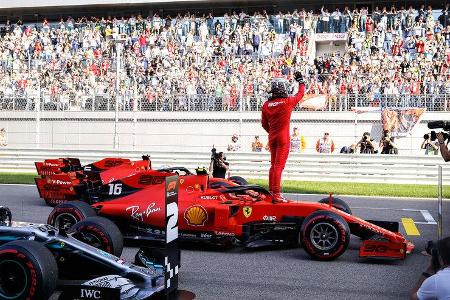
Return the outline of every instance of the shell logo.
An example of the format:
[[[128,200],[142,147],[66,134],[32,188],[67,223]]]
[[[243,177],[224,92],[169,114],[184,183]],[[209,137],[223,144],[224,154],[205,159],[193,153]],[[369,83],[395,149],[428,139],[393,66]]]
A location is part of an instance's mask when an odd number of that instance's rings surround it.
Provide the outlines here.
[[[208,216],[207,212],[202,206],[198,205],[194,205],[186,209],[184,213],[184,218],[185,218],[188,225],[193,226],[204,226],[208,218]]]

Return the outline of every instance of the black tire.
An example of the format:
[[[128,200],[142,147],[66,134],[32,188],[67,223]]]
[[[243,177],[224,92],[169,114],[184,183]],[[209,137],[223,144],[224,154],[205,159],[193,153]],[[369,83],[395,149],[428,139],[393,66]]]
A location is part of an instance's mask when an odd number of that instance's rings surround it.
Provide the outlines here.
[[[120,258],[123,250],[123,237],[117,225],[108,219],[98,216],[89,217],[77,223],[70,228],[69,232],[77,239],[83,242]]]
[[[351,215],[352,213],[350,206],[344,201],[342,199],[338,198],[332,197],[332,206],[335,208],[345,212]],[[327,197],[320,200],[319,203],[329,204],[329,197]]]
[[[48,218],[47,223],[59,229],[63,228],[67,231],[74,225],[79,222],[87,218],[96,216],[95,210],[88,204],[84,202],[80,201],[72,201],[57,205],[50,214]]]
[[[243,177],[237,176],[232,176],[228,179],[231,181],[239,185],[248,185],[248,183]]]
[[[56,287],[58,276],[58,269],[57,264],[53,255],[44,245],[38,242],[29,240],[18,240],[7,243],[0,247],[0,299],[22,300],[23,299],[48,299],[53,293]]]
[[[305,251],[314,259],[326,261],[333,260],[343,254],[347,248],[350,240],[350,230],[346,221],[340,216],[333,212],[320,210],[311,214],[303,221],[300,232],[300,240]],[[323,234],[327,237],[321,235]]]

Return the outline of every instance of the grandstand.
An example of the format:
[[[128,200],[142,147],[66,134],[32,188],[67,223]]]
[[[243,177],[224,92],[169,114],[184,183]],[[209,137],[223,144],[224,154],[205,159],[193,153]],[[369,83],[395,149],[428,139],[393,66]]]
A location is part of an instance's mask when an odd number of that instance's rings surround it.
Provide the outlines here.
[[[449,107],[450,87],[450,33],[448,5],[433,2],[421,3],[378,3],[342,2],[321,7],[321,3],[309,3],[277,2],[277,6],[261,1],[243,2],[236,7],[225,1],[214,2],[214,10],[206,9],[203,1],[183,2],[183,10],[179,4],[150,1],[65,1],[66,8],[58,6],[60,2],[50,0],[38,2],[21,0],[9,3],[1,2],[2,10],[5,14],[0,20],[0,109],[6,111],[115,111],[177,111],[205,111],[257,112],[267,97],[267,89],[272,77],[284,77],[292,81],[293,70],[302,70],[308,82],[307,95],[324,96],[327,101],[306,109],[341,112],[362,109],[373,110],[387,108],[424,108],[430,111],[447,111]],[[117,45],[119,40],[123,41],[124,49],[118,56]]]

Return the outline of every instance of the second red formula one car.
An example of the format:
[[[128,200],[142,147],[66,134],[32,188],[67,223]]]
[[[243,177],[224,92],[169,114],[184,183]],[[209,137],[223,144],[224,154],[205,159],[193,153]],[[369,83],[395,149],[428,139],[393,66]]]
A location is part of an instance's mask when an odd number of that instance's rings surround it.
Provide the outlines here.
[[[325,200],[321,203],[302,201],[277,202],[268,191],[258,186],[239,185],[225,180],[211,180],[208,175],[199,175],[188,174],[179,176],[178,182],[179,194],[178,225],[181,240],[206,242],[220,244],[235,244],[250,248],[268,245],[300,244],[309,255],[318,260],[332,260],[344,253],[348,246],[351,233],[363,239],[359,253],[361,257],[376,257],[402,259],[414,249],[414,245],[399,234],[399,222],[367,221],[352,215],[349,207],[339,199]],[[164,187],[164,179],[170,170],[157,171],[153,170],[146,170],[127,177],[86,189],[91,196],[90,202],[72,201],[57,205],[49,216],[48,222],[58,227],[65,227],[92,215],[104,216],[114,221],[122,231],[125,239],[160,241],[164,235],[164,216],[160,210],[165,201],[160,192]]]

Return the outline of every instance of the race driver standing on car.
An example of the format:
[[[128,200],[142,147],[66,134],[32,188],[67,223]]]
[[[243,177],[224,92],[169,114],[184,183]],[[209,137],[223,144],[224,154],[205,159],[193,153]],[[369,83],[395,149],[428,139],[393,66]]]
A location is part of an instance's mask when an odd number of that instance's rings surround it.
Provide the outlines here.
[[[271,152],[271,167],[269,173],[269,190],[273,195],[275,201],[285,201],[281,194],[281,176],[283,171],[289,154],[290,142],[290,121],[292,111],[295,107],[303,98],[305,88],[302,75],[298,71],[293,74],[295,79],[299,84],[296,96],[288,97],[287,90],[288,82],[283,79],[275,79],[272,81],[271,92],[272,96],[264,104],[262,108],[262,127],[269,133],[269,140],[268,144]]]

